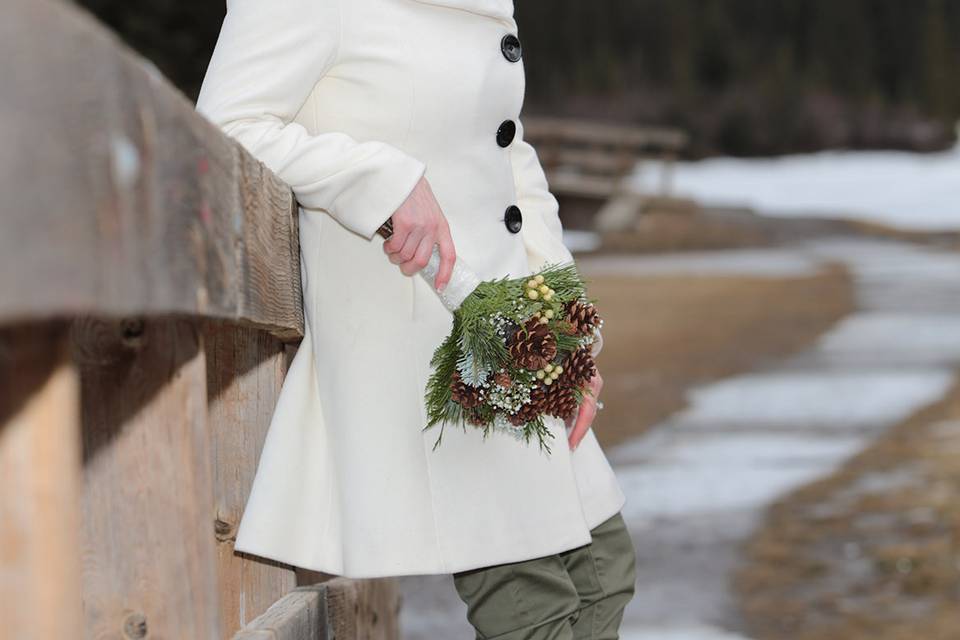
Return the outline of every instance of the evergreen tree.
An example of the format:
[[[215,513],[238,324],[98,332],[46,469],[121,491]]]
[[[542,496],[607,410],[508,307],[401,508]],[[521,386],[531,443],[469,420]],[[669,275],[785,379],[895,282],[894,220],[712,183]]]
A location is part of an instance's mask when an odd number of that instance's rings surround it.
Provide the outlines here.
[[[514,0],[527,74],[527,111],[680,126],[692,133],[692,154],[766,154],[844,146],[941,147],[951,143],[955,121],[960,117],[960,2],[946,0],[736,0]],[[224,13],[223,0],[130,2],[122,0],[80,0],[194,98],[198,90]],[[914,131],[928,132],[917,139]]]

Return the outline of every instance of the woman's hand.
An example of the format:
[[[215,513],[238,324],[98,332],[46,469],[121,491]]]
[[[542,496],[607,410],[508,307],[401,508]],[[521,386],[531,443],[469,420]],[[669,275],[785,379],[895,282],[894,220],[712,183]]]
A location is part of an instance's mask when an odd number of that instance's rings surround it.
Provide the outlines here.
[[[574,423],[573,428],[569,435],[568,439],[569,445],[571,450],[575,450],[591,426],[598,409],[597,404],[598,400],[597,398],[603,385],[603,380],[598,371],[588,382],[587,387],[590,393],[585,393]]]
[[[456,257],[454,246],[447,221],[425,177],[421,177],[412,192],[392,216],[393,224],[393,235],[383,243],[383,248],[392,263],[397,264],[405,275],[413,275],[422,269],[428,262],[435,244],[439,244],[440,264],[434,284],[435,289],[442,290],[449,281]]]

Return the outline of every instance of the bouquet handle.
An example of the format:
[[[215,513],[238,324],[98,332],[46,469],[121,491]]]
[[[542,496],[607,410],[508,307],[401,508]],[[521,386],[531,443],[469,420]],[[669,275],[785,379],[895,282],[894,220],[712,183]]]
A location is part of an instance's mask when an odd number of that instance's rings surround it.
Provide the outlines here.
[[[440,260],[439,245],[434,244],[431,255],[426,266],[421,269],[419,273],[435,292],[448,310],[452,312],[457,310],[463,302],[481,282],[477,274],[458,257],[455,262],[452,274],[448,283],[442,291],[437,291],[434,286],[434,282],[440,267]],[[376,233],[385,239],[389,239],[393,233],[393,223],[392,216],[379,227]]]

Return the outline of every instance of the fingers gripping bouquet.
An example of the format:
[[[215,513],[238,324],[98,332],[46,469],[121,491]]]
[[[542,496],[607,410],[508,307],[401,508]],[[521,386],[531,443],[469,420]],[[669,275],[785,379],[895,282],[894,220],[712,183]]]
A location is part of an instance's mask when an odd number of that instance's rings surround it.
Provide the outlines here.
[[[458,258],[448,285],[437,294],[453,315],[452,331],[436,349],[431,360],[432,373],[426,385],[425,400],[429,419],[425,429],[442,424],[434,449],[441,443],[445,423],[482,428],[485,437],[493,430],[504,431],[528,443],[533,437],[549,454],[552,434],[543,421],[547,415],[566,420],[576,414],[596,370],[591,351],[603,322],[592,302],[586,299],[584,283],[573,264],[551,265],[528,277],[482,281]],[[437,246],[421,275],[432,284],[440,265]],[[377,232],[386,239],[393,233],[390,219]]]

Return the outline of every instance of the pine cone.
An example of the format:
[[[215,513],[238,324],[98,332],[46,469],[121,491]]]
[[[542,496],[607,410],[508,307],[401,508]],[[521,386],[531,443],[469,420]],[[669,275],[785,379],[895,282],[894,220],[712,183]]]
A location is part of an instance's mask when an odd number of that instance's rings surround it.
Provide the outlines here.
[[[531,408],[531,405],[525,405],[515,413],[507,416],[508,421],[515,426],[521,426],[532,420],[534,420],[539,413]]]
[[[543,413],[563,419],[565,419],[575,413],[578,408],[577,400],[571,388],[562,385],[554,384],[548,388],[543,409]]]
[[[566,303],[565,312],[565,320],[571,324],[570,334],[584,336],[591,335],[599,322],[600,318],[595,305],[577,300]]]
[[[466,409],[474,408],[482,403],[481,389],[469,385],[462,380],[459,371],[454,371],[450,387],[452,399]]]
[[[481,427],[485,426],[485,421],[481,417],[481,415],[477,408],[470,408],[465,410],[465,417],[468,423],[472,424],[476,426]]]
[[[581,387],[588,383],[597,371],[595,363],[588,347],[582,347],[571,353],[562,363],[563,370],[557,381],[561,386],[568,387]]]
[[[513,382],[509,374],[504,371],[496,373],[493,377],[494,382],[500,386],[505,388],[509,388],[512,386]]]
[[[511,358],[521,367],[532,370],[541,369],[555,357],[557,352],[556,339],[552,332],[547,325],[539,323],[536,319],[531,318],[526,324],[526,333],[523,328],[518,328],[511,337],[509,351]]]

